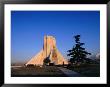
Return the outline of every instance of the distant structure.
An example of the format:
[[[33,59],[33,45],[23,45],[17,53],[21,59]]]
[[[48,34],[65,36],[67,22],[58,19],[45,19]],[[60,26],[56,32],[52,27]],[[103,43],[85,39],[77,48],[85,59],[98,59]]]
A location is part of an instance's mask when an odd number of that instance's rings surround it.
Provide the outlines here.
[[[68,64],[68,62],[58,50],[56,46],[56,41],[54,37],[52,36],[44,36],[44,41],[43,48],[38,54],[33,57],[32,58],[29,62],[26,63],[26,65],[32,64],[35,65],[43,65],[44,64],[43,60],[44,62],[44,59],[48,57],[49,58],[51,62],[49,63],[54,63],[52,64],[57,65]]]

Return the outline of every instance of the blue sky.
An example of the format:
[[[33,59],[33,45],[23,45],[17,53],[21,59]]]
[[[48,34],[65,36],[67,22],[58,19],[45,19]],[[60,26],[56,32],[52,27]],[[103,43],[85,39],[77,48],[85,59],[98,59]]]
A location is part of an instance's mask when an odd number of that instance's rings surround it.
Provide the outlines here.
[[[65,57],[68,59],[69,57],[65,56],[67,55],[67,50],[71,49],[74,44],[74,41],[73,36],[77,34],[80,34],[81,36],[81,42],[83,42],[86,44],[82,47],[85,47],[87,51],[92,53],[92,55],[93,55],[99,52],[100,48],[100,12],[98,11],[12,11],[11,14],[11,52],[12,62],[24,62],[29,60],[40,51],[43,47],[43,41],[44,35],[51,35],[55,37],[56,39],[57,46],[59,50],[63,55]]]

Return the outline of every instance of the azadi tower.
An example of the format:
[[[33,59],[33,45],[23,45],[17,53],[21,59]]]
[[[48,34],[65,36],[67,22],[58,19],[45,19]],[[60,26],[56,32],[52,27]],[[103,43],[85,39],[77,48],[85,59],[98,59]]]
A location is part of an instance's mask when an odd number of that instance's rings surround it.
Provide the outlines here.
[[[32,58],[29,62],[26,63],[26,65],[30,64],[37,65],[43,65],[43,60],[48,57],[49,58],[51,62],[49,63],[54,63],[56,65],[68,64],[68,62],[62,55],[58,50],[56,46],[56,41],[54,37],[52,36],[44,36],[44,41],[43,48],[38,54],[33,57]]]

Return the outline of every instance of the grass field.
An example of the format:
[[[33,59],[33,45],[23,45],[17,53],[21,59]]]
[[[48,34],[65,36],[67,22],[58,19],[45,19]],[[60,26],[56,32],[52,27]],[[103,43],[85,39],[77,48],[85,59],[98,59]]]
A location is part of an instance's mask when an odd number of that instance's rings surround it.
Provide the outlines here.
[[[71,67],[68,67],[68,69],[75,71],[85,76],[86,77],[99,77],[100,75],[100,64],[88,64],[84,65],[76,66],[75,65]]]
[[[11,68],[11,76],[14,77],[65,77],[66,75],[60,70],[55,66],[47,66],[39,67],[35,66],[37,67],[17,67]]]
[[[38,67],[40,66],[36,66],[34,67],[12,67],[11,70],[11,76],[14,77],[66,77],[68,76],[64,74],[58,67],[58,66],[46,66]],[[79,73],[85,77],[99,77],[100,75],[100,64],[85,64],[81,65],[78,65],[80,66],[76,65],[66,67],[64,67],[68,69]],[[62,67],[64,66],[59,66],[61,67]]]

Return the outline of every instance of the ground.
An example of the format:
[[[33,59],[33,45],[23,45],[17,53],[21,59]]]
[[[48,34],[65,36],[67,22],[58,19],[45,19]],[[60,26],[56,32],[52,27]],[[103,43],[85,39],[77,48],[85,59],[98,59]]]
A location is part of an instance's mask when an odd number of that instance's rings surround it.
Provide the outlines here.
[[[83,64],[85,65],[75,66],[75,65],[72,67],[68,67],[68,69],[73,70],[76,72],[80,73],[80,74],[85,76],[86,77],[100,77],[100,64]]]
[[[59,76],[63,77],[67,76],[59,69],[57,68],[59,67],[53,66],[46,66],[42,67],[22,67],[12,68],[11,71],[11,76],[14,77],[21,77],[19,76],[26,77],[40,77],[38,76],[43,77],[59,77]]]
[[[12,67],[11,70],[11,76],[14,77],[99,77],[100,75],[100,64],[85,64],[87,65],[74,66],[76,65],[68,67],[58,66],[60,67],[56,66],[47,66],[39,67],[38,66],[32,67]]]

